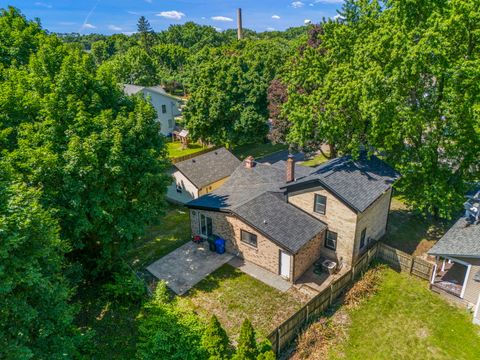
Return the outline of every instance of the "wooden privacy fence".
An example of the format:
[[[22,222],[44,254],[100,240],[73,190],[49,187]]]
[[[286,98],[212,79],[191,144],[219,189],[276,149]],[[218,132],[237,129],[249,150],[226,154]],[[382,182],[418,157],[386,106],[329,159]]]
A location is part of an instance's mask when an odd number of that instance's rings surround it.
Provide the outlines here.
[[[319,318],[324,311],[344,292],[349,288],[362,273],[366,271],[373,259],[377,259],[388,264],[394,269],[398,271],[404,271],[424,279],[429,280],[433,270],[433,264],[426,261],[409,255],[380,242],[375,242],[370,249],[362,255],[351,269],[339,278],[334,280],[328,287],[313,298],[310,301],[267,336],[272,345],[273,350],[278,354],[292,341],[297,337],[306,324]]]

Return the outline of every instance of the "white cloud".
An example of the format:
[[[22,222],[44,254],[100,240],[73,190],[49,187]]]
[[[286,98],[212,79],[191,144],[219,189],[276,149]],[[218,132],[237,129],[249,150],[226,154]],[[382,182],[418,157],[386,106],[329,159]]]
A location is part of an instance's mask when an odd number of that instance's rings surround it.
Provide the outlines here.
[[[217,32],[221,32],[224,30],[218,27],[214,27],[214,28]]]
[[[275,28],[271,27],[267,27],[266,30],[269,31],[275,31]]]
[[[343,19],[344,18],[340,15],[338,14],[334,16],[331,18],[335,20]]]
[[[279,20],[280,18],[281,17],[277,15],[273,15],[272,18],[272,19]]]
[[[134,34],[135,33],[137,32],[134,31],[124,31],[126,32],[121,32],[125,35],[130,36]]]
[[[204,20],[207,18],[203,16],[202,15],[201,19]]]
[[[108,25],[108,29],[109,29],[113,31],[122,31],[122,28],[115,25]]]
[[[214,16],[210,18],[213,19],[211,20],[218,21],[229,22],[233,21],[233,19],[228,17],[222,16]]]
[[[82,26],[83,29],[94,29],[97,27],[89,23],[84,23]]]
[[[307,25],[312,23],[313,22],[309,19],[305,19],[304,21],[305,22],[303,23]]]
[[[291,6],[294,8],[300,8],[304,6],[304,3],[301,1],[295,1],[291,3]]]
[[[314,3],[318,3],[331,4],[339,4],[344,2],[344,0],[315,0]]]
[[[41,7],[48,8],[49,8],[49,9],[53,7],[51,4],[49,4],[42,2],[35,2],[34,5]]]
[[[170,10],[172,11],[163,11],[155,15],[158,16],[163,17],[169,19],[180,20],[184,17],[187,16],[183,13],[175,10]]]

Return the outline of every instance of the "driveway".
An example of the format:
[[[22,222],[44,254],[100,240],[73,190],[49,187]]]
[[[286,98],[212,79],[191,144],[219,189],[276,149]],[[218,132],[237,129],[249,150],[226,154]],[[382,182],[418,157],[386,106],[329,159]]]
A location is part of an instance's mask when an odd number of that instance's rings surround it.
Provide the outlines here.
[[[232,259],[233,255],[226,253],[220,255],[208,249],[208,243],[197,244],[189,242],[148,266],[147,270],[157,278],[166,281],[169,288],[179,295],[183,295],[195,285],[211,273]]]

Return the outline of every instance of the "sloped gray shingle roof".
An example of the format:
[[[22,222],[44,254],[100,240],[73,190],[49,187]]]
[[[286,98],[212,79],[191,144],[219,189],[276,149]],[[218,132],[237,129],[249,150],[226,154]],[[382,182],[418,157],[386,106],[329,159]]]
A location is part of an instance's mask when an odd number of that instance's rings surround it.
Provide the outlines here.
[[[326,229],[326,225],[297,208],[287,203],[271,192],[266,192],[234,209],[234,213],[289,251],[295,254],[314,237],[321,232]]]
[[[353,160],[351,156],[346,156],[332,160],[315,168],[313,172],[306,176],[300,178],[294,182],[287,185],[287,188],[293,186],[301,184],[316,183],[326,188],[352,208],[360,212],[364,211],[377,199],[386,191],[391,187],[394,181],[398,179],[400,175],[392,168],[384,162],[375,156],[367,158],[366,154],[362,154],[358,160]]]
[[[480,224],[476,224],[468,225],[465,217],[461,217],[445,234],[428,252],[431,255],[437,255],[471,257],[480,257]]]
[[[234,155],[224,148],[220,148],[198,156],[175,164],[175,167],[187,177],[197,188],[201,188],[231,175],[241,163]]]

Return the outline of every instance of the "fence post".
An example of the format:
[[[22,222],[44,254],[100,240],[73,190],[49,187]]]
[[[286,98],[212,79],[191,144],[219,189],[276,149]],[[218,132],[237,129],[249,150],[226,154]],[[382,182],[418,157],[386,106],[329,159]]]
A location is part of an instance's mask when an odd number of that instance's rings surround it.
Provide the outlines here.
[[[276,351],[277,349],[276,354],[279,355],[280,353],[280,327],[277,328],[276,337]]]
[[[308,322],[309,314],[309,306],[307,303],[306,308],[306,322]]]
[[[329,307],[332,304],[333,300],[333,282],[330,286],[329,302]]]
[[[414,265],[415,259],[416,258],[412,257],[411,260],[409,272],[409,274],[412,274],[413,267]]]

